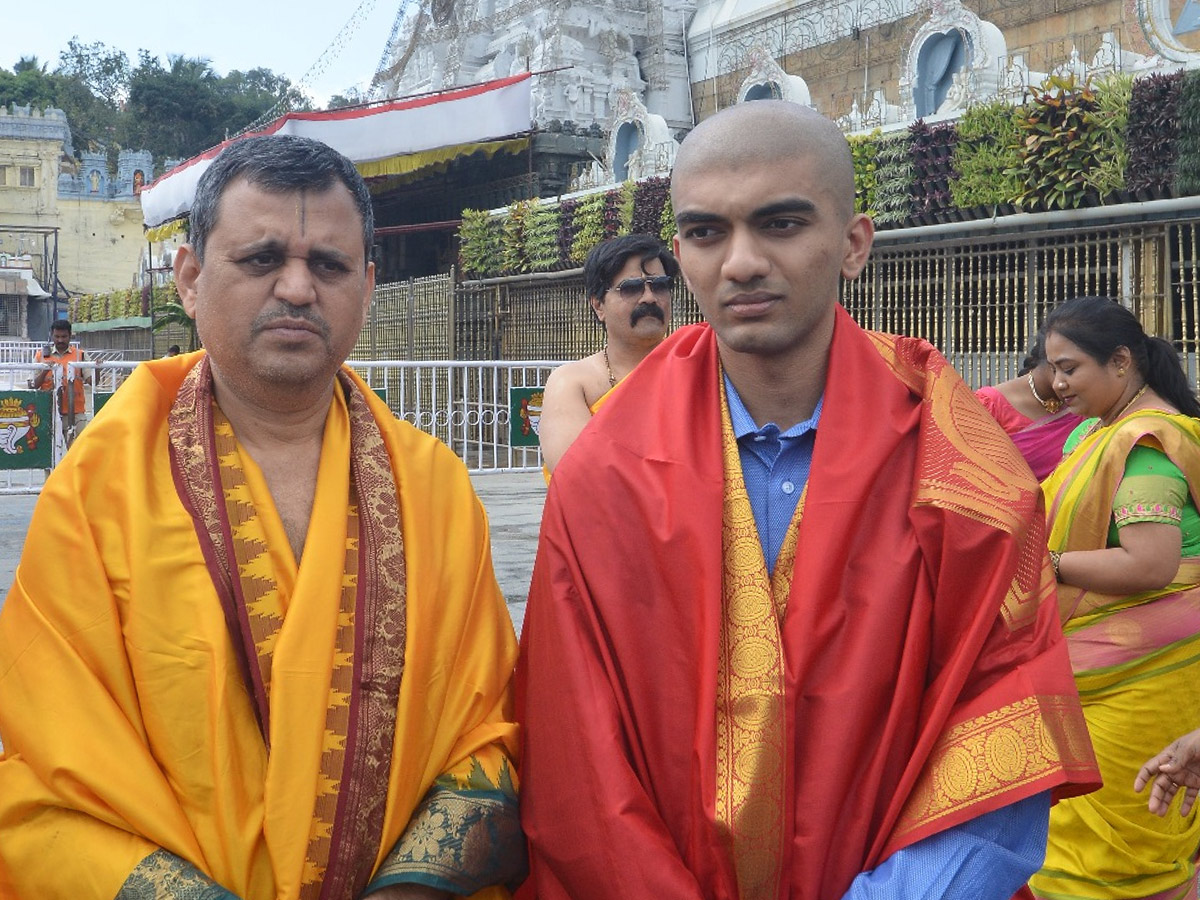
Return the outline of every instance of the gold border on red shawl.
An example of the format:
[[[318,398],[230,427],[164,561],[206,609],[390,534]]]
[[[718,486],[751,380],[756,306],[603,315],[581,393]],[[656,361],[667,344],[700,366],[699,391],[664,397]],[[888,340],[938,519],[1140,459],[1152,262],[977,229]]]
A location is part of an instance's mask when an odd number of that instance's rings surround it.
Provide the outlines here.
[[[786,722],[783,645],[781,634],[797,543],[797,523],[803,508],[802,496],[781,548],[773,578],[769,573],[742,474],[737,443],[734,439],[722,377],[721,405],[724,482],[722,521],[722,623],[717,677],[716,740],[716,819],[726,835],[742,900],[775,898],[781,877],[785,815]]]
[[[1093,771],[1090,742],[1077,698],[1064,696],[1033,696],[951,727],[937,743],[900,817],[890,846],[906,843],[904,836],[985,802],[1036,783],[1059,772],[1087,774]]]
[[[944,359],[925,370],[903,352],[899,337],[868,331],[874,346],[899,379],[923,398],[923,417],[930,419],[921,448],[914,504],[946,509],[1010,535],[1025,537],[1029,514],[1035,508],[1039,491],[1017,451],[952,367]],[[1034,622],[1040,604],[1054,599],[1054,582],[1041,541],[1023,540],[1016,569],[1001,605],[1001,614],[1011,631]]]
[[[1021,555],[1017,571],[1002,601],[1000,614],[1011,632],[1032,624],[1036,619],[1039,608],[1044,604],[1057,605],[1057,589],[1052,570],[1046,557],[1039,546],[1027,541],[1020,551]]]
[[[868,332],[874,346],[901,381],[923,398],[923,416],[931,417],[933,428],[925,428],[914,503],[932,505],[948,509],[1011,534],[1017,534],[1026,520],[1025,513],[1037,487],[1019,453],[952,367],[939,355],[924,369],[906,354],[898,337]]]
[[[925,405],[934,427],[923,429],[927,437],[923,443],[914,502],[952,510],[971,519],[1011,534],[1021,533],[1036,501],[1037,485],[1011,442],[957,374],[947,366],[931,376]]]

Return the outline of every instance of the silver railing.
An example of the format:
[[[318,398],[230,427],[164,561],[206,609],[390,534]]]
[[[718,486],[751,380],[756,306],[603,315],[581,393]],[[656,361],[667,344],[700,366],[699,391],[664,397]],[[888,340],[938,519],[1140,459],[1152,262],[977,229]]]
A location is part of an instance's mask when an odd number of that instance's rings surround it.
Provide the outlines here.
[[[562,363],[557,361],[366,361],[352,360],[348,363],[383,397],[397,417],[442,440],[462,458],[472,473],[534,471],[542,467],[539,447],[514,446],[510,439],[511,417],[510,388],[531,388],[543,385],[551,370]]]

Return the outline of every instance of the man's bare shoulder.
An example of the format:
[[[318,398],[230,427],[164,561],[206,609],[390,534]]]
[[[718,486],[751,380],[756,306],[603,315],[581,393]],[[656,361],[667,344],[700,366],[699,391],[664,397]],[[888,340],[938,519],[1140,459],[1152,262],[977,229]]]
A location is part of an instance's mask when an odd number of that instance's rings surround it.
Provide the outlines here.
[[[597,353],[559,366],[550,373],[544,388],[548,394],[563,396],[579,393],[587,403],[591,403],[608,389],[607,376],[601,353]]]

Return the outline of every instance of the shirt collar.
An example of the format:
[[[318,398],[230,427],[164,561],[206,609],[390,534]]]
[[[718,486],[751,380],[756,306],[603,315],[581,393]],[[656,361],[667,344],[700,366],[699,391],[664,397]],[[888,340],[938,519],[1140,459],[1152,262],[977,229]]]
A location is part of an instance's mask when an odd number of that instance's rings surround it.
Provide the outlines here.
[[[769,427],[778,432],[777,426],[769,422],[761,428],[756,424],[727,375],[723,373],[730,414],[731,423],[735,438],[739,440],[749,435],[759,434]],[[795,438],[817,428],[822,410],[824,397],[822,393],[811,416],[807,419],[794,425],[785,432],[778,433],[779,439]]]

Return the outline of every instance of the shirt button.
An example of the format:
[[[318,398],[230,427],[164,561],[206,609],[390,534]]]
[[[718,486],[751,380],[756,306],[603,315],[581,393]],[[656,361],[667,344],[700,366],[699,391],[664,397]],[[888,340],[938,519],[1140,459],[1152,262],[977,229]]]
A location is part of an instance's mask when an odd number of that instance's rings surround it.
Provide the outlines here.
[[[755,442],[762,442],[766,440],[766,435],[759,434],[754,437]]]
[[[787,495],[791,495],[795,489],[795,485],[790,481],[784,481],[781,486],[782,491]]]

